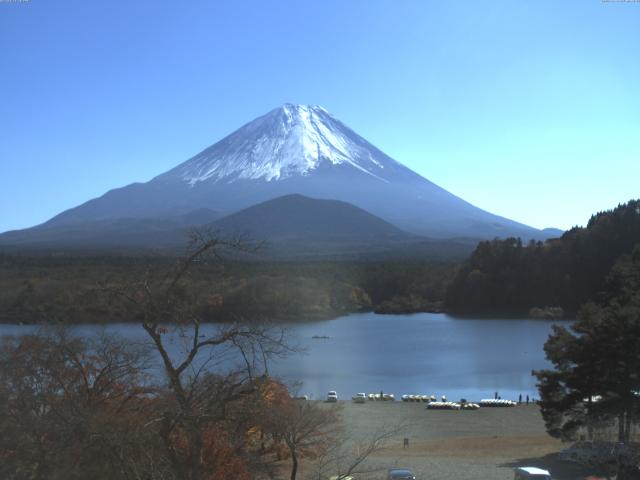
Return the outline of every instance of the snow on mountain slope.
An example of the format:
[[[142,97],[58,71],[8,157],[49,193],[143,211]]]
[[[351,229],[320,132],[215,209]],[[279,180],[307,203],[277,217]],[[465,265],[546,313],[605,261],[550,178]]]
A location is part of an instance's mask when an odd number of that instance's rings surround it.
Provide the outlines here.
[[[381,181],[389,181],[384,179],[384,166],[390,159],[379,152],[372,152],[359,142],[353,139],[353,132],[347,131],[345,126],[321,107],[286,104],[242,127],[221,141],[169,172],[173,176],[178,176],[190,185],[207,180],[231,182],[240,179],[262,179],[268,181],[275,181],[298,175],[308,175],[325,161],[334,165],[347,164]]]

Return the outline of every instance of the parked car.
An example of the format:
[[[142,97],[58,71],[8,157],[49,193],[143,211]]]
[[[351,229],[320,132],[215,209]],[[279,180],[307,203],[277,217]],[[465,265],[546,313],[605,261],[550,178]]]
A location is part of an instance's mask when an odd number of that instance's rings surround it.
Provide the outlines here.
[[[329,391],[327,395],[327,402],[337,402],[338,398],[337,392],[335,391]]]
[[[417,480],[412,470],[405,468],[395,468],[389,470],[387,480]]]
[[[366,403],[366,400],[367,398],[365,393],[358,393],[351,399],[355,402],[353,403]]]
[[[519,467],[515,469],[514,476],[514,480],[552,480],[552,478],[549,471],[535,467]]]

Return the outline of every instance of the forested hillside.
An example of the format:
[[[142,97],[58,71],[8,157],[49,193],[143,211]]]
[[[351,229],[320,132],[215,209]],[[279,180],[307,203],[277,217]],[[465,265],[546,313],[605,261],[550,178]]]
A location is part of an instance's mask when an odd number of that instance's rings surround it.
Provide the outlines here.
[[[598,213],[592,216],[585,228],[575,227],[558,239],[524,244],[517,238],[481,242],[472,255],[461,267],[447,291],[446,300],[447,309],[462,313],[490,313],[523,314],[535,307],[559,306],[563,308],[565,315],[573,315],[581,304],[590,300],[597,300],[604,288],[607,275],[616,261],[621,255],[630,253],[635,245],[640,243],[640,200],[633,200],[612,210]]]
[[[423,262],[283,262],[267,263],[230,261],[220,265],[203,265],[187,281],[203,317],[211,321],[247,320],[300,321],[335,317],[354,312],[375,310],[387,313],[432,310],[442,304],[447,284],[455,271],[455,264]],[[0,322],[57,322],[70,323],[135,321],[114,302],[110,292],[140,278],[162,275],[176,263],[177,258],[158,256],[68,256],[42,255],[38,256],[0,255]]]

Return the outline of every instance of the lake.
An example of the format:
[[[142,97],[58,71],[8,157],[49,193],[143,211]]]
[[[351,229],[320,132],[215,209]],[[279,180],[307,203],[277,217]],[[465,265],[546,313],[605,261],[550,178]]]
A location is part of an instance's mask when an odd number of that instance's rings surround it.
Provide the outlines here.
[[[554,323],[570,324],[566,321],[455,318],[446,314],[379,315],[363,313],[322,321],[289,326],[292,339],[306,351],[274,362],[269,370],[287,382],[302,381],[301,394],[307,394],[314,398],[324,398],[328,390],[336,390],[341,398],[349,398],[357,392],[377,392],[394,393],[398,399],[404,393],[445,395],[451,400],[466,398],[470,400],[492,397],[496,391],[503,398],[517,399],[518,395],[538,397],[531,371],[550,366],[544,357],[543,346]],[[104,329],[108,332],[116,332],[127,339],[146,341],[146,334],[139,325],[132,324],[114,324],[107,327],[96,325],[83,325],[72,327],[77,335],[90,335]],[[14,325],[0,325],[0,335],[18,335],[33,331],[38,327]],[[175,341],[171,347],[177,352],[180,348],[180,341]],[[326,339],[314,339],[313,336],[326,336]]]

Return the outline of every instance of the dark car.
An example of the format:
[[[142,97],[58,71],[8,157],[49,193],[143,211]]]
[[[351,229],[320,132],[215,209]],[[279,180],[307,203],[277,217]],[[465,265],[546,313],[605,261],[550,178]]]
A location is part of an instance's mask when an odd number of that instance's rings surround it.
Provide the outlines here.
[[[388,480],[416,480],[414,473],[410,469],[402,468],[396,468],[394,469],[390,469],[388,475]]]

